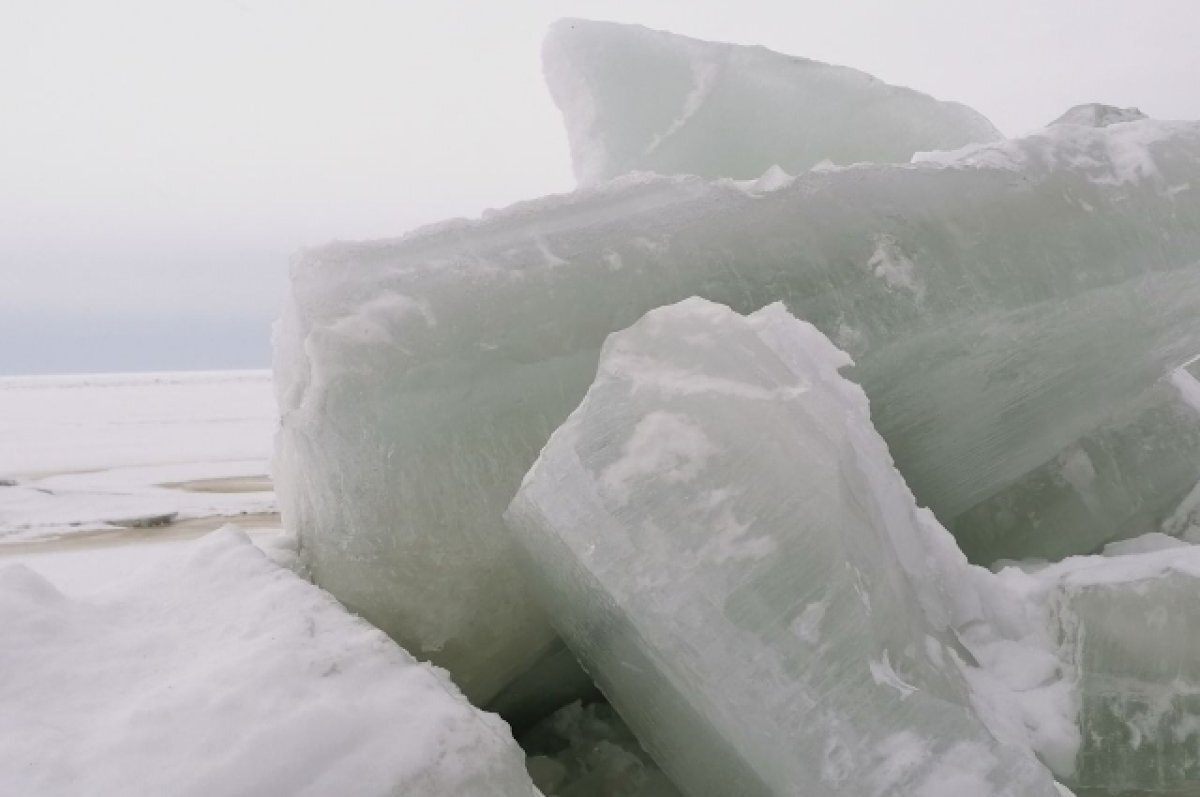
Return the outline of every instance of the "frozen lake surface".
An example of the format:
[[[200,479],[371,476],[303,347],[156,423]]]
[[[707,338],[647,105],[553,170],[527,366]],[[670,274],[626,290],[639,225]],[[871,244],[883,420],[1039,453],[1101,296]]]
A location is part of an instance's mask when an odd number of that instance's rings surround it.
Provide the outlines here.
[[[0,560],[0,564],[25,563],[65,591],[78,594],[116,582],[169,554],[183,542],[230,522],[258,530],[250,535],[257,540],[278,526],[277,508],[269,474],[269,459],[277,418],[269,371],[225,371],[0,378]]]
[[[196,529],[199,519],[254,515],[259,524],[277,511],[268,473],[276,415],[269,371],[230,371],[224,372],[166,373],[0,378],[0,485],[0,545],[159,527],[186,520]]]

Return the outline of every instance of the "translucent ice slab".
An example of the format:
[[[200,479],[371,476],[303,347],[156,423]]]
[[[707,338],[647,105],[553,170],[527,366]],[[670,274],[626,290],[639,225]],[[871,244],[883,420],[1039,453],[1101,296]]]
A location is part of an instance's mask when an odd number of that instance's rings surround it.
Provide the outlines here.
[[[693,299],[651,312],[629,329],[610,336],[600,356],[598,375],[582,403],[549,440],[506,514],[556,626],[650,753],[688,795],[1056,796],[1053,778],[1027,748],[998,741],[975,712],[960,666],[953,622],[978,602],[969,565],[930,513],[918,509],[871,424],[865,394],[837,372],[850,360],[811,325],[795,320],[777,303],[747,318],[705,300]]]
[[[794,174],[819,163],[906,162],[916,151],[946,149],[999,139],[999,132],[984,116],[958,103],[943,102],[911,89],[893,86],[857,70],[777,53],[765,48],[707,42],[633,25],[565,18],[552,26],[543,46],[543,63],[547,84],[565,119],[577,179],[584,185],[636,170],[667,174],[686,173],[712,177],[756,178],[774,164]]]

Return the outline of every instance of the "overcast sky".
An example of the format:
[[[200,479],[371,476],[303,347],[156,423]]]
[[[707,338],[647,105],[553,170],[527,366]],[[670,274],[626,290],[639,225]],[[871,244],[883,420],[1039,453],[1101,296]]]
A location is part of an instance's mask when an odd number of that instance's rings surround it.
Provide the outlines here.
[[[540,41],[547,24],[563,15],[634,22],[704,38],[752,44],[862,69],[886,81],[971,105],[1013,136],[1041,126],[1071,105],[1089,101],[1136,106],[1158,118],[1200,118],[1200,2],[1196,0],[892,0],[864,1],[592,0],[258,2],[254,0],[78,0],[4,0],[0,18],[0,373],[267,366],[269,322],[282,302],[289,253],[330,239],[393,236],[417,225],[572,187],[565,134],[540,78]]]

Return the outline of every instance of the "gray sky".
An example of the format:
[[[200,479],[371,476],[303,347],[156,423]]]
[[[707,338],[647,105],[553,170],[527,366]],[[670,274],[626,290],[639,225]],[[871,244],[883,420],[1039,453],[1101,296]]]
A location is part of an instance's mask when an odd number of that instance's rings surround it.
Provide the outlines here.
[[[635,22],[702,38],[748,43],[862,69],[884,80],[971,105],[1011,135],[1040,127],[1071,105],[1089,101],[1136,106],[1156,118],[1200,118],[1200,5],[1197,0],[823,0],[639,0],[523,0],[466,2],[190,0],[5,0],[0,18],[0,373],[121,370],[268,365],[268,325],[282,301],[289,253],[330,239],[392,236],[414,226],[572,187],[565,134],[540,78],[540,41],[547,24],[562,15]]]

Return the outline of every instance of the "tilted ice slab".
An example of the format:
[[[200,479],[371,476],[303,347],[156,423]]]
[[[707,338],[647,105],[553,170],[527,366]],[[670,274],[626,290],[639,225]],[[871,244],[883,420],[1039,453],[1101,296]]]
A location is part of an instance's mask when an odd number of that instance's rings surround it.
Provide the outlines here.
[[[982,614],[975,581],[988,573],[971,568],[930,512],[918,509],[870,421],[866,395],[837,372],[851,360],[816,329],[774,304],[746,318],[711,302],[693,299],[649,313],[629,329],[610,336],[601,353],[598,374],[582,403],[551,437],[504,517],[532,563],[531,571],[559,631],[653,756],[688,795],[1000,796],[1056,795],[1052,777],[1027,748],[998,741],[976,713],[961,670],[954,624]]]
[[[576,176],[584,185],[632,171],[742,178],[757,177],[773,164],[795,174],[818,163],[905,162],[917,151],[958,148],[967,144],[1000,139],[1000,134],[986,118],[962,104],[940,101],[914,90],[890,85],[857,70],[777,53],[762,47],[709,42],[631,25],[566,18],[552,25],[543,47],[544,72],[550,92],[564,116]]]
[[[1040,607],[1071,687],[1081,745],[1069,771],[1063,773],[1078,788],[1142,793],[1189,794],[1200,792],[1200,546],[1177,543],[1156,535],[1115,547],[1114,551],[1140,551],[1123,555],[1074,557],[1029,575],[1010,567],[999,574],[1013,592]]]
[[[200,540],[146,574],[88,599],[70,599],[23,565],[0,567],[0,734],[0,793],[15,795],[313,795],[387,795],[529,797],[535,793],[523,767],[523,756],[502,720],[472,708],[444,673],[417,662],[379,631],[351,616],[326,594],[266,558],[241,534],[226,530]]]
[[[872,399],[876,424],[919,501],[935,510],[975,561],[1038,556],[1055,557],[1098,549],[1109,540],[1155,530],[1200,478],[1200,427],[1195,410],[1163,375],[1200,351],[1200,124],[1143,122],[1096,128],[1064,125],[1018,140],[944,156],[946,162],[817,171],[764,186],[693,178],[629,177],[586,191],[524,203],[475,221],[453,221],[391,241],[336,244],[308,252],[294,268],[291,300],[276,334],[276,374],[282,417],[276,472],[280,505],[318,582],[417,654],[448,667],[468,694],[484,702],[548,643],[549,634],[516,569],[499,517],[545,441],[592,383],[601,341],[655,307],[697,294],[747,312],[781,299],[856,357],[855,377]]]

